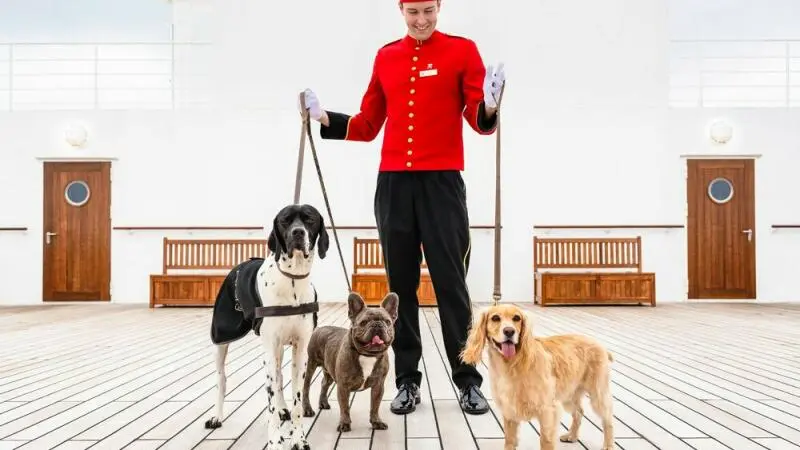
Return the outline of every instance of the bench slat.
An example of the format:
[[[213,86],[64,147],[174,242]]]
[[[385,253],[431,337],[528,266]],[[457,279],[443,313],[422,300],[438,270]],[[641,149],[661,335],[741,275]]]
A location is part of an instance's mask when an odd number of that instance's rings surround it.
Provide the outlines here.
[[[354,238],[354,271],[357,272],[361,269],[384,269],[384,260],[380,240],[375,238]],[[423,250],[423,256],[421,266],[422,269],[427,269],[427,263]]]
[[[534,237],[534,263],[536,268],[634,268],[641,272],[641,237],[631,238],[546,238]]]
[[[385,272],[383,255],[380,240],[375,238],[356,238],[354,240],[353,254],[354,264],[352,276],[352,289],[362,295],[368,305],[377,305],[388,291],[388,282]],[[420,284],[416,295],[421,306],[436,306],[436,300],[435,293],[430,275],[427,271],[427,265],[423,250],[423,256],[421,265]]]
[[[163,274],[167,274],[168,270],[187,270],[191,269],[218,270],[226,270],[252,257],[266,257],[269,253],[266,239],[174,239],[164,238],[163,245]]]

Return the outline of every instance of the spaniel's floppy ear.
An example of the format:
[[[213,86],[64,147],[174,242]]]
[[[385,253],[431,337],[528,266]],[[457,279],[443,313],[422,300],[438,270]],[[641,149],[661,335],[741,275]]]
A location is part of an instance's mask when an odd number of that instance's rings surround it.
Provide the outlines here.
[[[317,240],[318,249],[318,253],[321,259],[325,259],[329,246],[329,236],[326,229],[324,219],[322,215],[319,216],[320,219],[319,232]]]
[[[277,215],[273,222],[273,227],[267,242],[269,250],[274,254],[274,258],[277,263],[280,257],[281,252],[288,253],[288,249],[284,240],[282,234],[278,229],[278,220]]]
[[[488,310],[483,310],[478,319],[471,329],[468,336],[466,344],[461,353],[461,358],[464,363],[472,365],[475,365],[481,361],[483,351],[487,338],[486,330],[488,319]]]
[[[522,319],[522,322],[519,327],[519,336],[520,344],[523,340],[532,336],[533,330],[533,320],[530,315],[528,311],[523,310],[521,315]]]
[[[529,311],[523,310],[521,314],[521,321],[519,335],[519,347],[520,349],[515,359],[512,364],[514,365],[521,364],[523,367],[528,365],[533,354],[532,351],[533,347],[532,346],[534,336],[532,328],[533,326],[533,320]]]

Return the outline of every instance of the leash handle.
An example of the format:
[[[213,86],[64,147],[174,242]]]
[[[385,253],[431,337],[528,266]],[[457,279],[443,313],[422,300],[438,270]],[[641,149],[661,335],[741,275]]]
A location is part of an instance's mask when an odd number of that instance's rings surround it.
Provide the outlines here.
[[[296,178],[293,202],[295,204],[299,204],[299,200],[302,182],[302,174],[304,162],[305,136],[307,123],[309,120],[309,113],[306,108],[305,101],[305,96],[302,91],[299,95],[300,108],[302,120],[301,123],[301,132],[299,148],[298,161],[296,171]]]
[[[496,138],[496,177],[495,200],[494,249],[494,281],[493,300],[495,305],[498,304],[501,298],[501,201],[501,128],[500,109],[505,87],[505,80],[501,87],[500,94],[497,103],[497,108],[495,114],[497,115]]]
[[[304,98],[304,93],[300,92],[300,99],[302,122],[301,136],[296,179],[294,199],[295,204],[299,204],[299,197],[302,178],[302,166],[305,143],[305,138],[307,133],[311,149],[314,162],[318,176],[323,195],[331,226],[339,254],[348,292],[352,292],[352,288],[343,255],[336,227],[334,221],[320,167],[311,129],[310,116],[306,108]]]

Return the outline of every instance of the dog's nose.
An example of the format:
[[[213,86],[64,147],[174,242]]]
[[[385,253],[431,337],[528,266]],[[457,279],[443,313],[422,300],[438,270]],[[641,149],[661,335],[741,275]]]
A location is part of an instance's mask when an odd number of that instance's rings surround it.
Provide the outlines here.
[[[294,228],[296,229],[292,230],[292,234],[294,238],[303,238],[305,234],[305,230],[301,228]]]
[[[506,337],[510,338],[511,337],[515,334],[516,331],[515,328],[511,327],[507,327],[503,329],[503,333]]]

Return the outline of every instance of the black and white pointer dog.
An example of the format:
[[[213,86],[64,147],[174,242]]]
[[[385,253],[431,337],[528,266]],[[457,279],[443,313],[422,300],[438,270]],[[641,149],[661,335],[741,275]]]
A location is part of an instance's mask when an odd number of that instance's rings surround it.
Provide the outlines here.
[[[263,345],[267,400],[268,438],[266,450],[290,448],[300,450],[309,449],[302,426],[303,409],[301,396],[308,358],[307,347],[311,335],[317,324],[317,294],[309,277],[316,255],[324,259],[329,246],[329,238],[321,214],[311,205],[290,205],[283,208],[274,218],[273,227],[268,239],[268,247],[272,254],[269,258],[253,258],[234,267],[227,276],[218,293],[212,316],[211,339],[215,347],[218,391],[214,415],[205,422],[205,428],[221,428],[223,415],[223,403],[226,393],[225,361],[229,344],[245,336],[252,330],[260,337]],[[292,379],[293,405],[290,413],[283,395],[282,359],[283,349],[286,345],[292,346]]]

